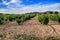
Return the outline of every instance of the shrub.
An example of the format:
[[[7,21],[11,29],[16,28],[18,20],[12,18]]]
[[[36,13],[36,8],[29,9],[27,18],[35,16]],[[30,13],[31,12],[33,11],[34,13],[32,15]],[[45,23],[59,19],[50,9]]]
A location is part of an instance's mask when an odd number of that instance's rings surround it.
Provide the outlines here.
[[[55,10],[55,14],[58,14],[57,10],[56,12]]]
[[[43,24],[47,25],[49,21],[49,20],[48,16],[42,15],[38,15],[38,17],[39,23],[40,21],[42,25]]]
[[[47,14],[47,12],[44,12],[44,14]]]
[[[4,23],[4,17],[2,16],[0,16],[0,25]]]
[[[50,10],[49,14],[53,14],[52,10],[51,12]]]
[[[9,16],[9,21],[13,21],[15,19],[14,16],[10,15]]]
[[[29,20],[30,19],[30,15],[28,14],[26,14],[24,18],[25,20]]]
[[[32,18],[36,15],[34,14],[31,14],[29,15],[31,19]]]
[[[16,22],[19,24],[23,23],[25,21],[30,19],[36,15],[34,14],[24,14],[20,16],[16,16]]]
[[[4,23],[4,22],[1,18],[0,21],[0,25]]]
[[[58,15],[58,21],[60,24],[60,15]]]
[[[8,19],[7,17],[4,17],[4,18],[5,23]]]
[[[0,15],[3,15],[3,13],[0,13]]]
[[[34,17],[36,15],[34,14],[26,14],[22,16],[24,21],[28,20]]]
[[[16,19],[16,21],[19,25],[21,23],[21,19]]]
[[[58,18],[57,14],[52,14],[51,16],[50,14],[50,19],[54,21],[57,21],[57,16]]]
[[[40,23],[41,22],[42,25],[43,19],[44,16],[42,15],[38,15],[38,19]]]
[[[19,15],[15,15],[15,19],[19,18],[19,19],[23,16]]]
[[[3,17],[4,19],[5,24],[8,20],[8,15],[4,15]]]
[[[44,16],[43,24],[48,24],[49,20],[50,19],[46,16]]]
[[[17,17],[16,21],[18,24],[22,24],[24,22],[23,18],[19,19]]]

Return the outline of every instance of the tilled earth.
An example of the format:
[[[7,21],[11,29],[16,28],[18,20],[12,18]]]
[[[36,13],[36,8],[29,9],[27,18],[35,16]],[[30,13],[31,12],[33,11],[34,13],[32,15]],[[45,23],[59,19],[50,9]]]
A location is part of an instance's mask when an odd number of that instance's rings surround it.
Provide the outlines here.
[[[33,18],[32,18],[29,20],[25,21],[22,25],[18,25],[15,21],[11,22],[8,22],[4,25],[0,25],[0,34],[4,34],[8,37],[10,37],[16,34],[26,34],[39,36],[43,37],[44,36],[48,36],[53,35],[51,36],[56,35],[60,35],[60,24],[59,23],[54,21],[50,21],[48,25],[43,25],[38,21],[37,16]]]

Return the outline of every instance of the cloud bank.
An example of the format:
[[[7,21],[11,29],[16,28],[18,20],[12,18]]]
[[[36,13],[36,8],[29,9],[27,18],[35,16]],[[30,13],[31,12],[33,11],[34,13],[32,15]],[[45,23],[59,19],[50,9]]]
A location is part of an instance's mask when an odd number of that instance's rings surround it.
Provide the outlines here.
[[[24,13],[34,12],[38,12],[51,11],[59,11],[60,13],[60,3],[56,3],[48,5],[43,4],[43,5],[39,3],[37,4],[27,5],[27,6],[20,3],[24,2],[21,0],[12,0],[9,2],[5,2],[7,1],[2,0],[4,5],[8,6],[7,7],[7,9],[0,9],[0,12],[3,13],[15,13],[19,14]]]

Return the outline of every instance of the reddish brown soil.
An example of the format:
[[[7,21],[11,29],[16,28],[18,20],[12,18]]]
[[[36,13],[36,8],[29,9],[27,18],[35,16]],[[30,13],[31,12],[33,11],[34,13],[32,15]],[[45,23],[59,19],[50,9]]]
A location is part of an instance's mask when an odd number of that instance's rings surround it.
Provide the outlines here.
[[[0,25],[0,33],[9,34],[13,35],[18,34],[24,34],[22,33],[29,34],[33,34],[39,36],[45,36],[56,35],[60,35],[60,27],[59,23],[52,21],[50,21],[48,25],[43,25],[38,21],[37,16],[33,18],[24,22],[22,25],[18,25],[15,21],[11,22],[8,22],[4,25]],[[52,27],[51,28],[51,26],[52,26]]]

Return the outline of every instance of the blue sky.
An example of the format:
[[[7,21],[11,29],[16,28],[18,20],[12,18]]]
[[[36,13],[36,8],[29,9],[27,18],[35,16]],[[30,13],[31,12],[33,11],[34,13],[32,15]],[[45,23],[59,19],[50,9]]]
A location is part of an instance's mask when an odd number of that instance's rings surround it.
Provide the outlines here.
[[[28,5],[35,4],[39,3],[46,4],[58,3],[60,2],[60,0],[32,0],[26,1],[28,0],[23,0],[22,4]]]
[[[51,11],[60,11],[60,0],[0,0],[0,12],[5,13],[21,13],[34,12],[38,12]]]

